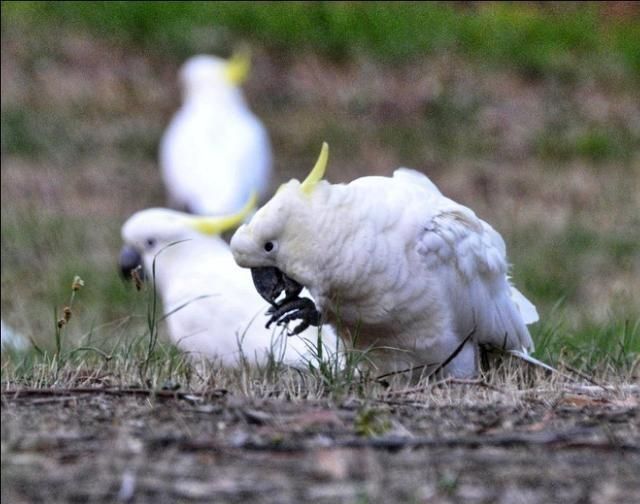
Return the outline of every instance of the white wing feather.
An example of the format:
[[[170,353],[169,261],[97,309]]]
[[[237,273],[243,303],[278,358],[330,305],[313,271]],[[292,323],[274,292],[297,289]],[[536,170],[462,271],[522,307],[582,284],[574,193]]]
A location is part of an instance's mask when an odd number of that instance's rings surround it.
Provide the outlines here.
[[[442,194],[438,187],[424,174],[413,169],[402,167],[395,170],[393,174],[393,178],[406,183],[420,186],[428,191],[437,195],[442,195]]]
[[[473,211],[447,198],[441,196],[430,203],[430,210],[418,248],[430,270],[444,282],[451,303],[459,334],[467,334],[472,328],[476,328],[475,338],[478,342],[490,344],[507,349],[532,349],[533,343],[525,324],[537,320],[537,313],[534,306],[520,293],[510,285],[507,273],[508,267],[504,242],[501,237],[490,225],[476,217]]]

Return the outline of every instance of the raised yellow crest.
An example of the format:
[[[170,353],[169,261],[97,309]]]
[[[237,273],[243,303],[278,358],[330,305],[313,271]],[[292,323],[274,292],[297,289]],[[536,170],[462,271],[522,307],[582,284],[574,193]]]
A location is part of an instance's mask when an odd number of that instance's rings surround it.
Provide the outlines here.
[[[238,86],[244,82],[248,76],[251,65],[251,52],[248,46],[242,46],[241,48],[237,49],[227,61],[225,68],[225,75],[227,80],[232,84]]]
[[[241,210],[234,214],[226,216],[210,217],[192,217],[191,222],[191,226],[199,232],[203,234],[212,235],[219,235],[226,231],[233,229],[239,226],[250,213],[255,209],[257,202],[257,194],[255,191]]]
[[[307,195],[311,195],[317,184],[324,176],[326,170],[329,151],[329,145],[324,141],[322,147],[318,160],[313,168],[301,185],[301,190]]]

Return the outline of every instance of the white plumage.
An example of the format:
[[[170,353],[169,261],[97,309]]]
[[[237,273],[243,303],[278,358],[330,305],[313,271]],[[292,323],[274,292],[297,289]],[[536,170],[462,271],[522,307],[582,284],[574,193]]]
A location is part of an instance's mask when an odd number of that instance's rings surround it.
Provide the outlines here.
[[[392,177],[362,177],[346,185],[334,185],[320,180],[315,168],[305,182],[290,181],[233,236],[230,247],[238,264],[249,268],[273,266],[309,289],[325,319],[338,327],[342,340],[361,349],[372,349],[370,356],[381,372],[444,362],[471,332],[474,337],[445,369],[454,376],[470,376],[477,371],[476,344],[483,343],[520,351],[531,349],[533,345],[526,325],[539,319],[535,307],[510,284],[504,241],[491,226],[476,216],[472,210],[444,196],[426,176],[413,170],[398,169]],[[272,242],[270,253],[264,248],[267,241]]]
[[[289,337],[280,328],[266,330],[264,316],[268,306],[254,290],[249,272],[238,267],[233,260],[228,244],[218,236],[203,235],[193,227],[194,217],[172,210],[155,208],[141,211],[129,218],[122,228],[122,237],[126,245],[138,251],[142,257],[147,278],[151,278],[154,257],[156,257],[155,274],[156,287],[163,303],[170,338],[180,349],[193,355],[219,358],[223,364],[233,366],[238,364],[241,353],[252,363],[266,363],[271,356],[289,365],[304,365],[306,361],[314,359],[307,343],[316,344],[318,331],[315,327],[296,337]],[[332,351],[336,336],[326,329],[323,334],[328,350]]]
[[[237,56],[228,61],[213,56],[199,55],[188,60],[180,70],[180,80],[183,92],[183,103],[163,135],[160,147],[160,162],[162,175],[171,205],[201,215],[227,214],[239,210],[254,191],[263,197],[268,190],[271,173],[271,151],[268,136],[262,124],[249,109],[238,86],[248,70],[248,56]]]
[[[4,352],[6,350],[21,351],[26,350],[29,346],[27,338],[10,327],[5,324],[3,320],[0,320],[0,351]]]

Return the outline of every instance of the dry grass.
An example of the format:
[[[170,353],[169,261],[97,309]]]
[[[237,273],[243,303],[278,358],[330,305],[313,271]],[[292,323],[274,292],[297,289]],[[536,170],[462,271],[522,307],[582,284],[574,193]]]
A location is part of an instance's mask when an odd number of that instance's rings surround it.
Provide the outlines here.
[[[193,502],[299,502],[304,499],[319,502],[459,501],[484,503],[502,501],[530,503],[558,501],[581,503],[585,496],[599,502],[633,502],[640,494],[637,478],[640,450],[639,411],[640,391],[635,378],[632,384],[620,379],[595,386],[507,363],[478,380],[409,383],[396,376],[390,387],[372,383],[350,391],[338,390],[328,394],[326,383],[314,375],[286,369],[257,369],[225,370],[206,364],[194,366],[189,382],[166,381],[151,388],[139,386],[127,360],[96,366],[68,362],[52,383],[51,368],[35,370],[36,381],[13,380],[3,367],[2,412],[2,498],[12,502],[89,500],[93,502]],[[168,376],[151,372],[151,381]]]

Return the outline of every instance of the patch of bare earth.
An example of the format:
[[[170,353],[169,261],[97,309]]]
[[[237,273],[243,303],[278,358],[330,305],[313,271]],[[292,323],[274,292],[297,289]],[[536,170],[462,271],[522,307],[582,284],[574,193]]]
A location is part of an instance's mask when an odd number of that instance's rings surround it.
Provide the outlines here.
[[[636,386],[605,390],[595,387],[538,390],[507,394],[460,383],[432,388],[428,399],[399,394],[366,401],[351,399],[340,402],[278,398],[250,399],[214,390],[204,394],[150,393],[139,390],[60,389],[44,390],[5,389],[2,394],[2,501],[7,502],[248,502],[271,503],[300,502],[366,502],[583,503],[630,503],[640,499],[640,392]]]

